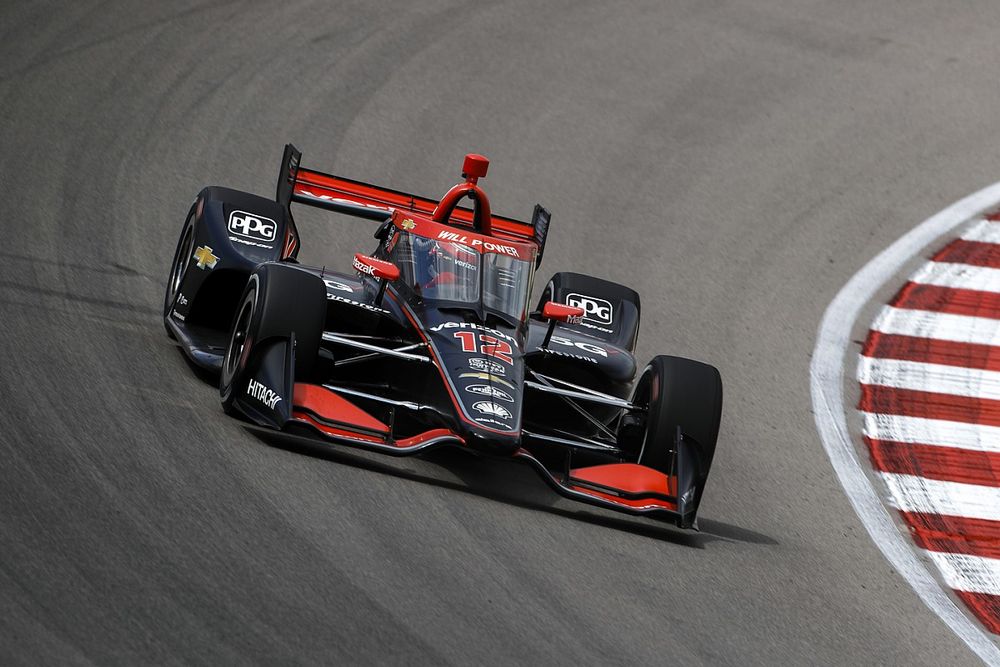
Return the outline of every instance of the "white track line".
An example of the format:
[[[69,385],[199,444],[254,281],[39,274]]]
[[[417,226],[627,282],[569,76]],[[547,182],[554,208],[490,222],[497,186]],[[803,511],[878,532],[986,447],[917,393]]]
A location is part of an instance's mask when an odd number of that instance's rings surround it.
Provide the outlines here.
[[[962,240],[996,244],[1000,244],[1000,223],[983,219],[969,229],[961,235]]]
[[[1000,319],[977,317],[918,310],[903,309],[887,306],[882,309],[870,328],[883,333],[985,345],[1000,346]]]
[[[927,262],[910,277],[911,282],[948,288],[973,290],[991,292],[1000,292],[1000,269],[945,262]]]
[[[925,553],[933,560],[942,573],[947,584],[955,589],[975,593],[995,594],[1000,588],[1000,560],[970,555],[926,551]]]
[[[917,556],[910,541],[900,533],[858,460],[847,426],[843,392],[845,363],[851,341],[852,328],[863,307],[888,280],[935,239],[961,225],[1000,201],[1000,182],[965,198],[923,222],[880,253],[851,278],[827,308],[819,328],[810,370],[812,398],[815,420],[823,445],[850,502],[875,543],[895,569],[905,578],[925,604],[946,623],[967,646],[989,665],[1000,667],[1000,649],[979,625],[968,618],[944,591]]]
[[[909,390],[947,394],[972,398],[1000,400],[1000,372],[966,368],[962,367],[902,360],[866,357],[861,356],[858,365],[857,377],[860,383]]]
[[[934,514],[995,521],[1000,521],[1000,488],[931,479],[917,476],[892,473],[878,473],[891,491],[890,504],[901,511],[929,514]],[[995,594],[1000,590],[1000,586],[990,591]]]
[[[882,414],[863,413],[864,422],[863,433],[870,438],[912,444],[921,444],[991,453],[1000,453],[1000,427],[996,427],[916,417]]]

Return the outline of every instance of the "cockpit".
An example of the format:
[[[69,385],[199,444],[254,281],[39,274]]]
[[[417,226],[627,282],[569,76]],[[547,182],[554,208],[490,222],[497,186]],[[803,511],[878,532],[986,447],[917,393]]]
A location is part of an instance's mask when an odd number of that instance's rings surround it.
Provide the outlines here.
[[[389,258],[400,270],[399,282],[406,284],[416,295],[424,300],[440,301],[442,305],[466,305],[494,312],[514,321],[522,321],[526,318],[535,262],[498,252],[478,249],[454,240],[427,238],[398,229],[389,252]]]

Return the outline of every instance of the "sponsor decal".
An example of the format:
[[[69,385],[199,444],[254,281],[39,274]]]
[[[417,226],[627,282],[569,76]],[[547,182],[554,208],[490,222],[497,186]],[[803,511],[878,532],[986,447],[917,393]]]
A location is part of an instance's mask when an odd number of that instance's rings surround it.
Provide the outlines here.
[[[234,210],[230,214],[228,224],[229,231],[237,236],[271,244],[275,240],[277,225],[274,220],[250,212]]]
[[[491,418],[485,417],[475,417],[474,419],[477,423],[486,424],[497,427],[499,429],[503,430],[510,431],[514,430],[512,425]]]
[[[445,329],[451,329],[455,328],[462,329],[473,329],[482,331],[495,337],[505,339],[513,342],[515,339],[511,336],[498,330],[492,329],[476,323],[464,322],[448,321],[430,328],[430,331],[439,332]]]
[[[363,203],[347,199],[339,198],[324,194],[317,194],[305,189],[296,190],[296,193],[315,199],[343,205],[354,208],[364,208],[376,210],[390,214],[394,210],[389,207]]]
[[[458,376],[461,378],[472,378],[497,384],[501,384],[513,390],[515,389],[514,385],[505,379],[488,373],[480,372],[470,373],[463,373]]]
[[[364,309],[373,312],[383,314],[388,314],[389,311],[382,308],[343,297],[329,292],[327,295],[328,300],[344,303]]]
[[[543,353],[564,357],[571,358],[597,364],[598,360],[588,356],[572,353],[555,350],[548,348],[543,348]]]
[[[257,400],[270,409],[274,409],[276,404],[283,399],[279,394],[258,381],[252,379],[248,382],[247,391],[247,395]]]
[[[581,320],[575,324],[586,328],[591,329],[605,333],[611,334],[615,333],[613,329],[606,327],[599,326],[585,321],[581,318],[578,318]]]
[[[473,404],[472,408],[484,414],[506,420],[510,419],[512,416],[511,412],[504,406],[493,402],[484,401],[480,401]]]
[[[450,241],[486,251],[516,257],[520,257],[516,247],[483,240],[478,238],[470,238],[466,235],[455,232],[447,231],[440,231],[437,238]]]
[[[234,236],[230,236],[229,240],[236,243],[260,248],[267,249],[273,249],[272,245],[245,240]]]
[[[487,334],[478,334],[479,344],[477,348],[476,333],[471,331],[456,331],[453,335],[461,341],[463,352],[470,353],[479,353],[513,365],[512,350],[510,344]]]
[[[182,315],[176,311],[176,309],[172,310],[172,316],[176,319],[182,322],[186,320],[186,316]]]
[[[324,278],[323,281],[328,288],[337,291],[341,291],[351,293],[354,291],[352,287],[341,282],[336,281],[329,279]]]
[[[411,219],[407,218],[402,221],[400,226],[406,230],[413,230],[416,226],[415,222]]]
[[[199,246],[193,254],[193,257],[196,261],[196,267],[203,270],[208,269],[214,269],[220,258],[214,255],[211,247],[207,246]]]
[[[369,265],[362,263],[356,256],[352,262],[354,269],[363,274],[370,276],[374,276],[374,266]]]
[[[574,293],[572,293],[566,296],[566,304],[572,306],[584,309],[584,320],[595,324],[607,326],[613,324],[613,306],[609,301],[595,297]]]
[[[576,341],[560,336],[554,335],[550,338],[550,342],[569,347],[577,348],[586,352],[603,357],[607,357],[608,353],[606,349],[600,346],[594,344],[581,341]]]
[[[511,395],[504,391],[488,385],[477,384],[473,385],[465,386],[465,391],[478,395],[485,396],[495,399],[503,400],[509,402],[515,402]]]
[[[503,365],[490,359],[480,358],[468,358],[468,364],[472,369],[496,375],[505,375],[505,369]]]
[[[179,293],[177,299],[177,304],[181,306],[187,306],[189,302],[187,298],[183,293]]]

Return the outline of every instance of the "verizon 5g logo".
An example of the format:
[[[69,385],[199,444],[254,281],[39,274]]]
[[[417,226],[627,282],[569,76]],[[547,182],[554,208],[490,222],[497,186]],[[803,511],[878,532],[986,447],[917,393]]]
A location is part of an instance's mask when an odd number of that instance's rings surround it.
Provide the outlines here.
[[[610,302],[599,298],[574,293],[567,295],[566,301],[567,305],[582,308],[584,311],[584,320],[606,325],[611,325],[613,322],[613,308]]]
[[[249,212],[235,210],[229,215],[228,228],[231,233],[244,237],[266,242],[273,242],[275,239],[277,226],[275,221]]]

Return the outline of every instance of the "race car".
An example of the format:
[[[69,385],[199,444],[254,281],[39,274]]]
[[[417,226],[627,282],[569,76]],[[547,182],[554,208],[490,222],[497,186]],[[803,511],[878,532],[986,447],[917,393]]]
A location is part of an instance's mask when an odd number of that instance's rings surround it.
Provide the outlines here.
[[[262,427],[339,446],[357,447],[402,457],[445,446],[528,463],[562,496],[601,507],[670,521],[683,528],[697,528],[697,513],[716,448],[722,408],[722,385],[719,370],[707,364],[674,356],[656,356],[639,371],[634,355],[640,319],[640,296],[630,288],[600,278],[569,272],[554,273],[534,310],[529,305],[535,272],[543,257],[551,216],[544,207],[536,205],[530,223],[495,215],[478,180],[486,176],[489,160],[475,153],[465,156],[461,181],[438,201],[300,167],[301,153],[289,144],[283,154],[275,200],[215,185],[201,190],[186,216],[172,263],[163,306],[165,328],[195,365],[218,374],[222,409]],[[356,253],[348,274],[299,264],[300,237],[290,208],[293,202],[373,221],[377,245],[370,254]]]

